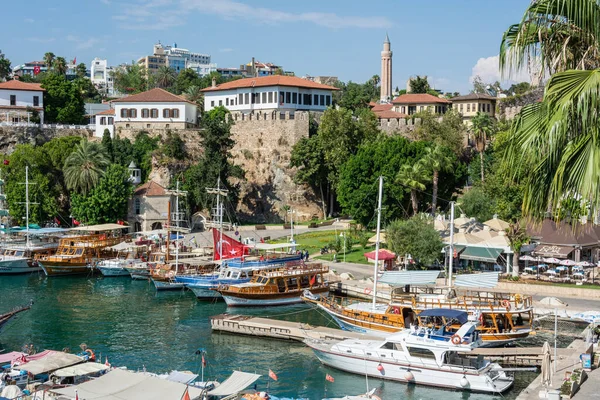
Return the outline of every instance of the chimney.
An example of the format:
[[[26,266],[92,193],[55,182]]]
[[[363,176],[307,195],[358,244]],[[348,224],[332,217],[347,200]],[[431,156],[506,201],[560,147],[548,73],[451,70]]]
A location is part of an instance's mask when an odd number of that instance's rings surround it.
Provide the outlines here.
[[[212,80],[212,88],[216,88],[217,84],[216,86],[216,78],[213,77]]]

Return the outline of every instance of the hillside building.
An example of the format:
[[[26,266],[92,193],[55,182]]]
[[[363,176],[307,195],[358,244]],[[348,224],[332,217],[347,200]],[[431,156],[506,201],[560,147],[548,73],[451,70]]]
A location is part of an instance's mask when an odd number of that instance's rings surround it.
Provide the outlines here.
[[[393,106],[392,111],[407,115],[412,115],[421,112],[428,111],[435,114],[443,114],[450,108],[451,102],[445,99],[428,94],[405,94],[399,96],[392,101]]]
[[[112,75],[114,68],[108,65],[107,59],[94,58],[91,63],[90,68],[90,79],[100,93],[107,96],[111,96],[115,95],[114,85],[114,81]]]
[[[496,102],[497,98],[487,94],[471,93],[466,95],[451,98],[452,108],[459,112],[463,118],[464,122],[469,125],[471,124],[471,120],[478,112],[485,113],[495,118]]]
[[[0,83],[0,122],[19,123],[29,123],[35,109],[39,114],[40,122],[44,122],[43,94],[45,91],[39,83],[26,83],[15,79]]]
[[[200,76],[204,76],[216,70],[217,65],[211,63],[211,56],[206,54],[194,53],[187,49],[179,48],[176,43],[172,45],[164,45],[159,42],[153,46],[153,54],[143,57],[138,60],[138,64],[143,66],[151,73],[155,73],[161,66],[168,66],[178,73],[187,68],[190,68],[197,72]]]

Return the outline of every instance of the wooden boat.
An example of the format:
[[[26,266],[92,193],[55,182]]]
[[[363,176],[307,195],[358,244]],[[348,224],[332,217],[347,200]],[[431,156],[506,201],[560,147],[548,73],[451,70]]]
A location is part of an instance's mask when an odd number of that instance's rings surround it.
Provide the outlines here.
[[[341,298],[322,298],[318,299],[304,298],[307,302],[314,304],[326,312],[344,329],[370,334],[399,332],[417,321],[417,315],[422,311],[433,308],[442,308],[466,311],[482,323],[477,328],[486,347],[503,345],[528,336],[532,331],[533,313],[532,296],[479,291],[470,291],[458,292],[452,288],[418,287],[397,288],[392,291],[391,300],[388,304],[377,303],[373,309],[373,304]]]
[[[118,244],[124,240],[124,236],[112,236],[107,233],[81,236],[67,237],[60,240],[58,248],[55,254],[37,258],[37,261],[44,271],[47,276],[60,276],[89,274],[92,273],[94,264],[99,260],[111,257],[114,252],[106,248]]]
[[[42,269],[35,259],[53,253],[57,247],[58,243],[47,243],[49,244],[32,245],[34,244],[20,246],[16,245],[0,250],[0,275],[8,275],[23,274],[41,271]]]
[[[222,286],[216,289],[222,295],[228,306],[271,306],[301,303],[303,293],[317,300],[319,294],[329,294],[329,283],[324,275],[329,272],[329,267],[318,263],[312,263],[288,267],[278,268],[270,270],[262,270],[252,276],[251,282]]]
[[[22,312],[30,309],[33,303],[32,301],[29,305],[17,308],[9,312],[0,315],[0,329],[2,329],[3,325],[7,323],[7,322],[18,314]]]

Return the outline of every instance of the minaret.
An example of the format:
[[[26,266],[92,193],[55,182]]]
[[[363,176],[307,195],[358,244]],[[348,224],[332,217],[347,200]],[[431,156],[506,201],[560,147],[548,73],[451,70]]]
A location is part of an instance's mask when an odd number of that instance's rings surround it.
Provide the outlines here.
[[[391,102],[392,98],[392,54],[390,41],[388,36],[386,32],[386,37],[383,46],[383,50],[381,53],[381,57],[382,65],[381,70],[380,103],[387,103]]]

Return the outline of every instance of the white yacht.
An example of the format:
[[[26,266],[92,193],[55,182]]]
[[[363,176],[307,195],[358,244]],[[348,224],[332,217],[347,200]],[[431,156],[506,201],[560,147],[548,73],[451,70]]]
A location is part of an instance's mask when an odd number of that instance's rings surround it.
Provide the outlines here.
[[[425,385],[455,390],[464,390],[489,393],[503,393],[513,385],[514,378],[507,375],[498,364],[479,358],[468,357],[468,353],[480,346],[482,342],[476,330],[477,322],[469,322],[467,312],[444,309],[438,310],[428,310],[428,317],[436,317],[441,323],[412,328],[390,336],[384,340],[358,340],[354,339],[338,341],[307,339],[305,343],[312,348],[316,355],[323,364],[345,371],[377,378],[421,385]],[[446,331],[446,327],[450,325],[449,319],[461,321],[462,326],[455,333]]]

